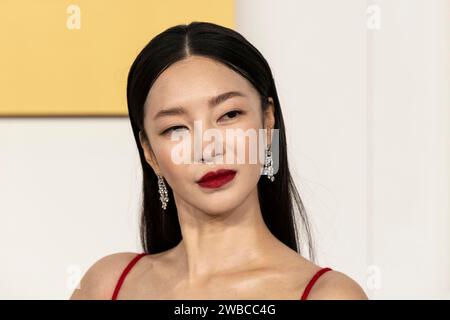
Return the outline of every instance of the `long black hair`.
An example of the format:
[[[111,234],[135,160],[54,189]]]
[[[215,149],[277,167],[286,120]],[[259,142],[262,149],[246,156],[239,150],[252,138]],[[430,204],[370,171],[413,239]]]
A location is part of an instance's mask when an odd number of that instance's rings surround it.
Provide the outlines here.
[[[167,186],[170,200],[166,210],[162,210],[159,198],[157,176],[145,158],[139,137],[139,131],[143,131],[145,139],[148,139],[143,126],[145,100],[151,87],[159,74],[174,63],[193,55],[207,57],[224,64],[244,77],[256,88],[261,98],[261,107],[264,111],[268,105],[268,96],[273,98],[275,122],[274,129],[278,129],[279,157],[279,168],[272,183],[266,176],[261,176],[257,186],[261,210],[265,222],[272,234],[286,245],[300,254],[302,245],[307,245],[310,260],[315,261],[315,256],[312,235],[305,209],[289,171],[284,122],[274,81],[270,67],[260,52],[239,33],[229,28],[208,22],[192,22],[187,25],[183,24],[171,27],[154,37],[140,52],[130,68],[127,85],[127,99],[129,115],[133,132],[138,148],[143,174],[143,199],[140,226],[141,240],[144,252],[153,254],[167,250],[177,245],[182,238],[177,212],[171,188]],[[301,230],[298,229],[295,212],[299,213]],[[299,234],[307,242],[300,244]]]

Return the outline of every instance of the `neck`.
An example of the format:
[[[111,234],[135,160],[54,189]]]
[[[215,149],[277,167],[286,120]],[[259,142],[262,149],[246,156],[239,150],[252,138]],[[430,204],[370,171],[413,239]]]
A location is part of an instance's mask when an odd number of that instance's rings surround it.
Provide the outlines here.
[[[175,199],[183,238],[174,250],[179,258],[180,266],[186,274],[190,282],[206,279],[215,275],[228,272],[235,272],[265,266],[269,262],[271,253],[275,252],[275,247],[282,244],[270,231],[264,222],[259,204],[257,189],[255,189],[242,204],[228,212],[223,212],[213,216],[192,207],[175,195]]]

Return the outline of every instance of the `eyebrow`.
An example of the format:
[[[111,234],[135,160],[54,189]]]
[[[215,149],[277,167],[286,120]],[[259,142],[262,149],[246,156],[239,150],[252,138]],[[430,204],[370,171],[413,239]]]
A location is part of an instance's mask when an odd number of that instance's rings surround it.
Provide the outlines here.
[[[208,99],[208,106],[211,108],[218,105],[231,98],[239,96],[241,97],[245,97],[247,96],[243,93],[239,91],[230,91],[223,93]],[[180,115],[186,114],[186,110],[182,107],[180,106],[177,106],[173,107],[161,110],[154,116],[154,120],[165,116]]]

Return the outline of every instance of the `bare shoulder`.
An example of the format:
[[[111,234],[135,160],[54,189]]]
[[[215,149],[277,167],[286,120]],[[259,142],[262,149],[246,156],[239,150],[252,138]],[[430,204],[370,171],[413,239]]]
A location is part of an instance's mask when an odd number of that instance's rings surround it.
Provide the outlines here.
[[[121,274],[128,264],[138,253],[130,252],[120,252],[105,256],[94,263],[86,272],[80,281],[78,288],[75,289],[70,298],[72,300],[86,300],[90,299],[101,300],[111,299],[116,284]]]
[[[333,270],[325,273],[317,280],[309,294],[308,300],[368,300],[368,297],[360,285],[353,279],[341,272]]]

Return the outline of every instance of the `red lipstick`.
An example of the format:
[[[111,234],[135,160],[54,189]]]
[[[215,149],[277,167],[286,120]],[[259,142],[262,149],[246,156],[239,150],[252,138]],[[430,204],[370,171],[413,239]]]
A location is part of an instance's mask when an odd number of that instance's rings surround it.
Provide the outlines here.
[[[232,180],[233,180],[236,174],[236,171],[232,170],[224,169],[220,169],[220,170],[213,172],[209,172],[204,175],[197,183],[202,187],[207,188],[218,188]]]

